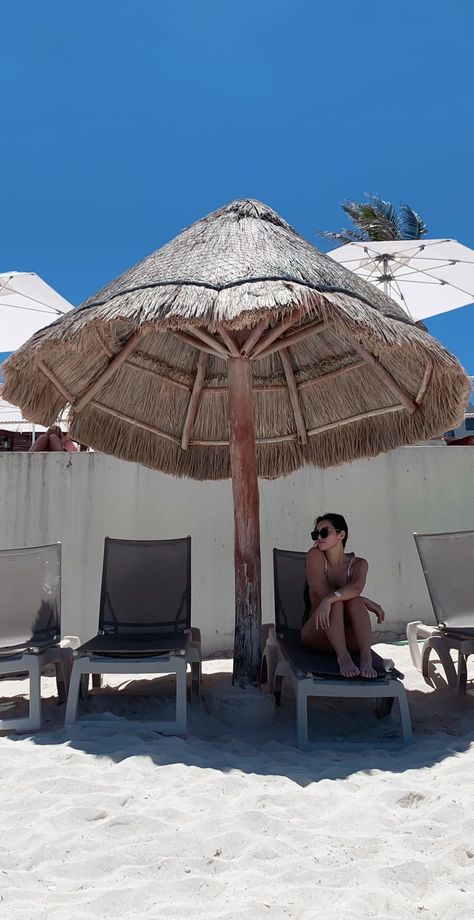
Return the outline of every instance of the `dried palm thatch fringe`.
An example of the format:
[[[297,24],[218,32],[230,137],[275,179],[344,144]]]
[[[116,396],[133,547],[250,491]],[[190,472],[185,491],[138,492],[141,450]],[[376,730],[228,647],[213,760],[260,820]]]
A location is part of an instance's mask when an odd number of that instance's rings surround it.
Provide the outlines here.
[[[462,418],[471,383],[455,358],[407,317],[396,303],[303,240],[281,217],[260,202],[242,200],[210,214],[111,283],[83,304],[34,336],[5,365],[4,397],[21,406],[24,416],[44,425],[51,422],[71,402],[71,435],[99,450],[167,472],[197,479],[218,479],[230,476],[227,411],[227,356],[248,352],[251,356],[259,475],[271,478],[289,473],[307,463],[327,467],[439,435]]]

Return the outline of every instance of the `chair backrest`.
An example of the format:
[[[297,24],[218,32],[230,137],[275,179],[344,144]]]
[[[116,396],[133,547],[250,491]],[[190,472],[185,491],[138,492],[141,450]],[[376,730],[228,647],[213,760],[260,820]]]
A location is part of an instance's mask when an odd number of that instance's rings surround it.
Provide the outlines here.
[[[281,550],[273,548],[274,574],[275,624],[277,633],[281,636],[299,638],[301,627],[305,618],[306,606],[306,553]]]
[[[191,612],[191,536],[182,539],[153,541],[142,541],[105,538],[99,620],[99,630],[117,637],[143,636],[147,634],[170,634],[190,628]]]
[[[416,544],[435,615],[438,624],[455,629],[474,628],[474,531],[463,532],[428,534],[413,534]]]
[[[22,650],[50,645],[60,639],[61,577],[61,545],[57,543],[52,545],[6,550],[0,550],[0,652],[6,653],[14,649]]]

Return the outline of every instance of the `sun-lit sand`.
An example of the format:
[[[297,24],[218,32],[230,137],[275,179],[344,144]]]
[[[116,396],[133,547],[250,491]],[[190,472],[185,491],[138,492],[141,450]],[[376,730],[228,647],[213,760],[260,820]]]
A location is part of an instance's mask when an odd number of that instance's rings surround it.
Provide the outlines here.
[[[120,697],[105,691],[90,699],[86,710],[101,721],[82,720],[68,736],[62,727],[64,708],[47,699],[45,730],[34,736],[0,736],[0,920],[99,920],[205,918],[302,920],[308,918],[472,920],[474,909],[474,692],[461,705],[451,691],[431,691],[411,665],[407,647],[377,646],[404,671],[414,727],[414,745],[404,748],[399,739],[397,714],[378,722],[369,701],[310,701],[310,721],[314,752],[302,753],[295,746],[294,701],[288,696],[269,727],[229,726],[203,705],[190,709],[188,738],[166,737],[140,727],[138,717],[149,720],[171,708],[172,680],[165,675],[153,683],[116,678],[128,691]],[[205,661],[204,692],[231,670],[230,659]],[[2,714],[12,714],[12,697],[24,692],[24,682],[0,682]],[[44,679],[44,694],[53,693],[53,679]]]

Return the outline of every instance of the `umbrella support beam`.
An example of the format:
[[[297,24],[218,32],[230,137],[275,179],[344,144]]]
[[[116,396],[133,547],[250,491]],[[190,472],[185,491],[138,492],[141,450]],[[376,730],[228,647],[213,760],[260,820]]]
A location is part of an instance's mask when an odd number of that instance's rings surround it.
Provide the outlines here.
[[[249,360],[244,358],[231,358],[228,363],[228,408],[229,444],[234,506],[235,601],[235,628],[233,684],[243,687],[258,685],[260,662],[261,586],[259,502],[255,429],[252,394],[252,366]]]
[[[431,359],[429,359],[426,365],[422,381],[419,390],[415,399],[417,406],[421,405],[423,401],[430,383],[432,375],[433,369],[433,363]]]
[[[87,389],[76,401],[72,406],[75,412],[79,413],[89,404],[96,394],[102,389],[105,384],[125,361],[130,354],[136,349],[138,344],[146,332],[144,329],[138,329],[127,341],[120,351],[116,353],[107,366]]]
[[[290,359],[287,350],[282,349],[279,353],[285,374],[287,383],[289,397],[294,416],[299,445],[305,445],[307,442],[307,435],[305,421],[302,413],[299,395]]]
[[[199,400],[202,391],[208,359],[208,355],[204,352],[200,352],[198,357],[197,370],[193,388],[188,405],[183,430],[181,442],[181,447],[184,451],[188,448],[197,412]]]
[[[392,393],[392,394],[398,398],[401,404],[410,414],[416,411],[418,408],[417,404],[406,394],[395,379],[377,358],[356,341],[353,341],[352,344],[354,348],[366,362],[368,366],[372,368],[376,374]]]

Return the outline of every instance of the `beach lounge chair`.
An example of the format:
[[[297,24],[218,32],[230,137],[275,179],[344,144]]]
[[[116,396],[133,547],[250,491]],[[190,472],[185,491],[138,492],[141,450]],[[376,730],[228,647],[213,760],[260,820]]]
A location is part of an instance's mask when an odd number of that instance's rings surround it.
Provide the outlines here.
[[[474,654],[474,531],[428,534],[413,534],[430,596],[437,626],[427,625],[417,620],[407,625],[407,637],[413,663],[422,673],[427,684],[435,686],[430,674],[430,655],[434,650],[445,671],[448,686],[463,695],[466,691],[468,656]],[[457,652],[457,670],[451,655],[451,651]],[[420,650],[419,639],[424,639]]]
[[[379,676],[375,679],[349,679],[340,677],[336,656],[312,651],[301,643],[300,634],[305,608],[306,572],[305,567],[306,553],[273,549],[274,569],[275,626],[265,627],[267,633],[262,658],[261,684],[267,683],[273,691],[277,704],[280,703],[283,678],[287,678],[293,686],[296,698],[297,744],[302,749],[308,748],[308,697],[370,697],[377,701],[376,711],[379,716],[388,714],[392,709],[394,698],[398,700],[403,739],[405,743],[411,743],[411,723],[405,689],[401,680],[403,675],[395,669],[392,661],[385,661],[373,651],[373,665]]]
[[[72,724],[77,718],[78,699],[84,675],[121,674],[176,673],[176,719],[153,724],[157,731],[170,734],[185,734],[187,725],[187,663],[191,668],[191,694],[193,701],[200,701],[201,651],[200,630],[191,628],[191,537],[181,539],[152,541],[105,539],[98,633],[75,651],[66,712],[66,724]]]
[[[79,643],[72,636],[61,641],[61,544],[52,545],[6,550],[0,550],[0,676],[14,677],[27,672],[29,680],[29,715],[25,717],[0,718],[0,730],[12,730],[20,732],[36,731],[41,728],[42,720],[41,691],[41,675],[48,664],[55,663],[59,702],[65,702],[72,660],[72,645]]]

